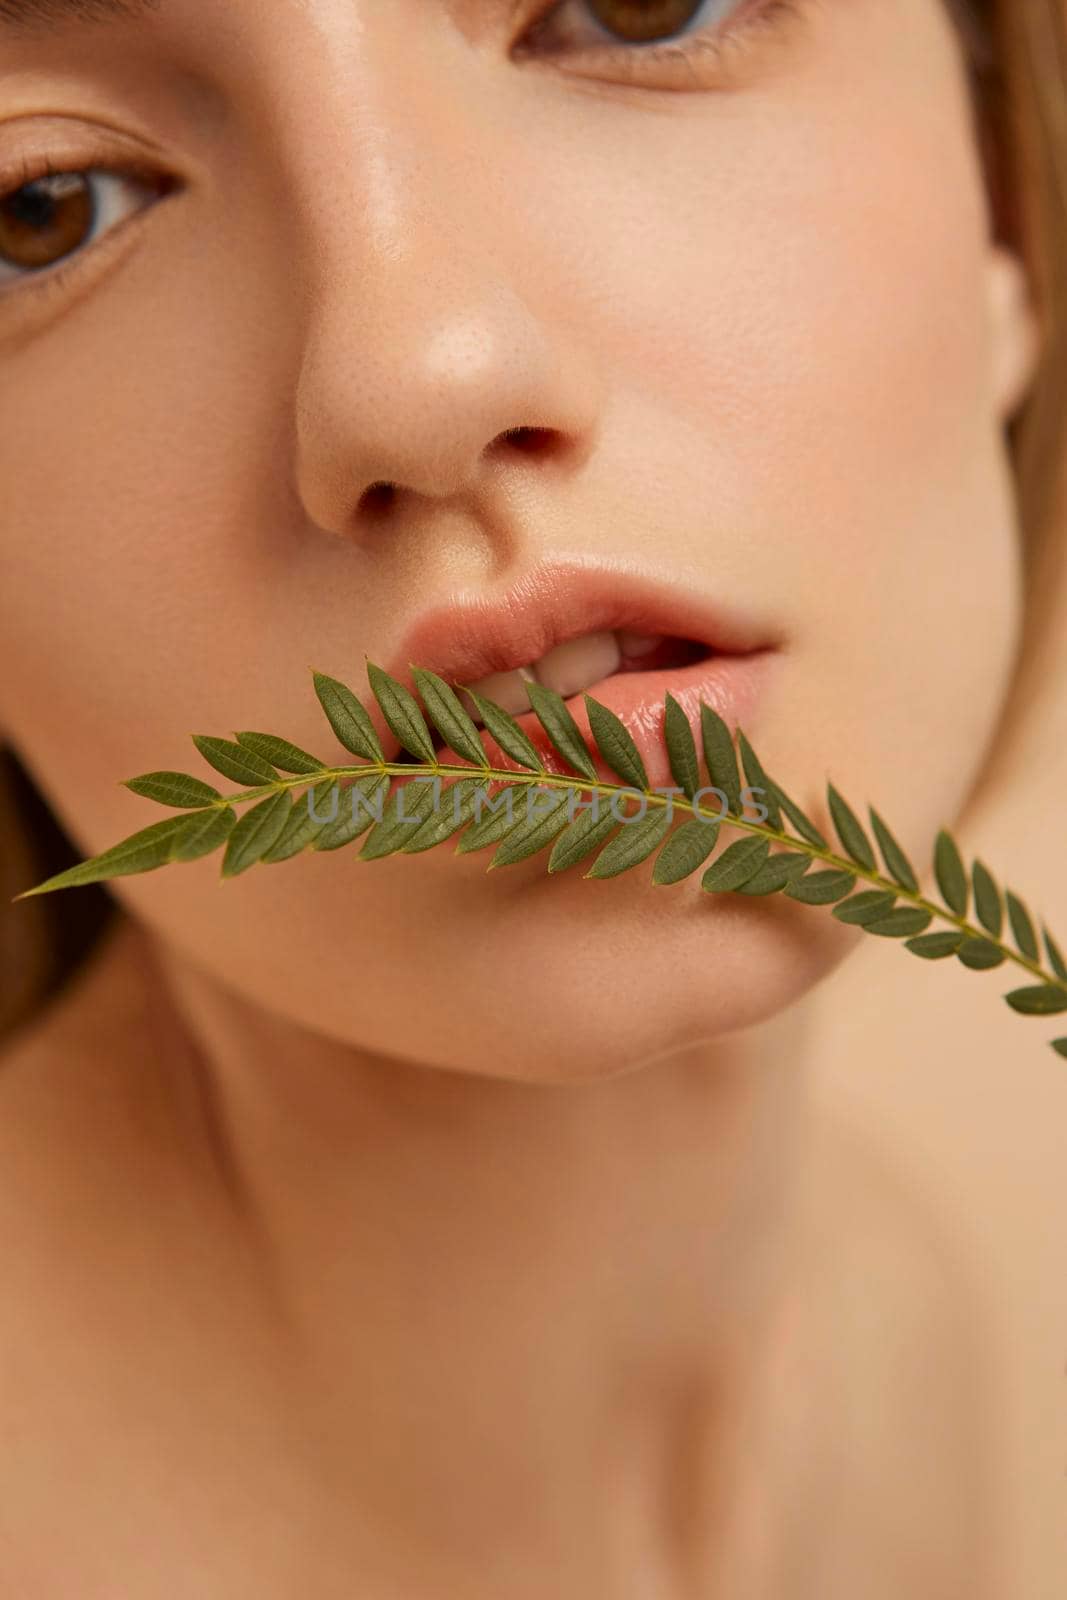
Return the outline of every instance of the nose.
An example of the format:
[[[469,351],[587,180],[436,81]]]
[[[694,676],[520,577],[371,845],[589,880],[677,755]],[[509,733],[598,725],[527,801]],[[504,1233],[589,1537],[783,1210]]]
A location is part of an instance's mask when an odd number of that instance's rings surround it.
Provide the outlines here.
[[[435,115],[426,101],[413,122],[410,88],[400,114],[386,118],[378,101],[373,137],[365,124],[344,144],[345,202],[308,206],[301,269],[305,274],[307,319],[296,392],[296,485],[306,513],[317,526],[354,540],[380,536],[382,508],[401,521],[406,507],[447,504],[477,517],[480,503],[513,476],[583,459],[596,426],[600,393],[596,369],[552,288],[550,263],[534,264],[523,251],[521,206],[510,212],[499,204],[499,180],[477,175],[493,139],[484,119],[480,128],[465,126],[453,105]]]

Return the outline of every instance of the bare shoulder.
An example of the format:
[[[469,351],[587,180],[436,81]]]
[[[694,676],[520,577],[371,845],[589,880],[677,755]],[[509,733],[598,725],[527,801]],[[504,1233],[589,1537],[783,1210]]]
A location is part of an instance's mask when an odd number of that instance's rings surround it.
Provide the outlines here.
[[[993,1600],[995,1518],[991,1395],[997,1376],[987,1307],[949,1222],[870,1138],[829,1117],[814,1129],[809,1154],[807,1196],[819,1342],[830,1360],[827,1380],[841,1426],[830,1447],[830,1478],[839,1504],[851,1508],[835,1542],[834,1579],[825,1584],[826,1595],[843,1593],[874,1560],[887,1595],[907,1594],[919,1600]],[[881,1597],[867,1578],[863,1592]]]

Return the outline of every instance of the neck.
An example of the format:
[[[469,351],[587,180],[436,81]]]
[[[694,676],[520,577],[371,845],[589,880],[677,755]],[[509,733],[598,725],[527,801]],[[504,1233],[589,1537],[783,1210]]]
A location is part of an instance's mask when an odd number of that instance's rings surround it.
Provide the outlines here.
[[[730,1533],[745,1518],[738,1499],[759,1458],[756,1423],[791,1309],[796,1135],[801,1090],[795,1018],[766,1025],[599,1083],[543,1087],[383,1060],[301,1030],[244,1002],[168,951],[158,955],[166,991],[203,1091],[216,1152],[242,1223],[251,1230],[308,1382],[317,1439],[379,1528],[392,1526],[412,1568],[425,1556],[428,1593],[451,1594],[446,1575],[455,1562],[456,1592],[470,1593],[471,1551],[487,1596],[554,1595],[678,1595],[708,1559],[721,1580]]]

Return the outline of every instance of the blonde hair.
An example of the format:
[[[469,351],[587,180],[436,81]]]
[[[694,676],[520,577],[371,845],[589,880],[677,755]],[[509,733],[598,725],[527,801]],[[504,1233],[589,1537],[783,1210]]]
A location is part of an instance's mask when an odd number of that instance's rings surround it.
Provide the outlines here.
[[[1044,600],[1062,593],[1067,547],[1060,500],[1067,449],[1067,5],[1064,0],[946,0],[961,35],[974,93],[976,123],[998,240],[1019,252],[1028,270],[1042,329],[1042,357],[1034,382],[1008,430],[1028,577],[1025,652],[1008,707],[1015,705],[1037,645],[1056,621]],[[12,751],[0,748],[0,974],[0,1038],[27,1024],[64,985],[120,911],[117,903],[102,885],[11,905],[12,896],[79,858]]]

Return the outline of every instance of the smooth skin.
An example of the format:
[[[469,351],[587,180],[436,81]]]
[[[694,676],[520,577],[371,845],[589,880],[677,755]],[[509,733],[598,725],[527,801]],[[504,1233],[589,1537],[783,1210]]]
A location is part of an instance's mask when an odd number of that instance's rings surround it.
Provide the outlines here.
[[[818,0],[709,9],[738,35],[721,53],[640,66],[602,51],[581,0],[567,0],[566,52],[518,52],[536,10],[485,0],[166,0],[147,18],[0,38],[0,169],[45,153],[57,171],[145,163],[174,185],[60,274],[1,288],[0,723],[86,855],[147,820],[117,776],[189,763],[189,729],[272,728],[330,758],[306,663],[356,682],[363,655],[386,660],[419,609],[457,594],[496,594],[544,561],[570,559],[672,580],[759,614],[784,642],[751,736],[817,816],[825,777],[874,799],[917,855],[972,791],[996,726],[1019,640],[1022,569],[1003,425],[1028,381],[1036,340],[1018,263],[995,244],[956,38],[938,0]],[[858,942],[827,915],[783,901],[708,901],[694,884],[545,882],[542,862],[493,875],[447,851],[369,866],[313,855],[218,886],[212,861],[115,884],[131,915],[75,989],[8,1053],[1,1085],[0,1573],[27,1600],[301,1595],[448,1600],[719,1600],[983,1595],[981,1355],[935,1228],[865,1153],[805,1110],[810,996]],[[501,436],[518,426],[550,430],[553,449],[531,455]],[[384,516],[360,498],[382,479],[400,487]]]

